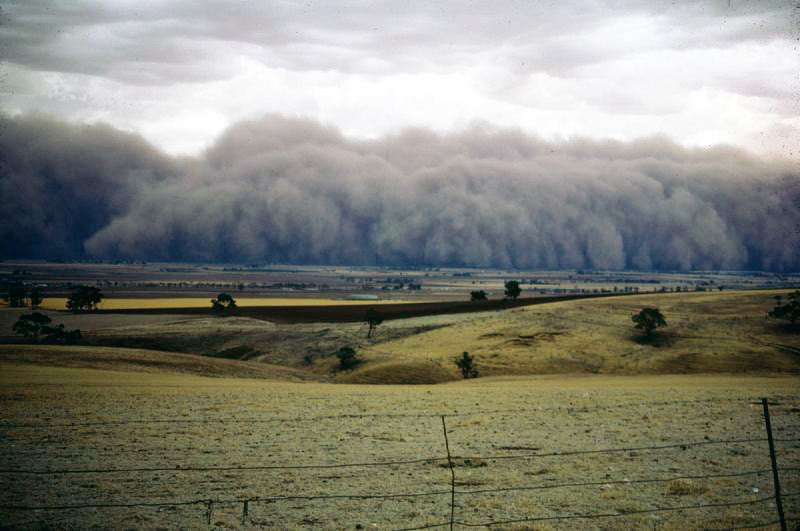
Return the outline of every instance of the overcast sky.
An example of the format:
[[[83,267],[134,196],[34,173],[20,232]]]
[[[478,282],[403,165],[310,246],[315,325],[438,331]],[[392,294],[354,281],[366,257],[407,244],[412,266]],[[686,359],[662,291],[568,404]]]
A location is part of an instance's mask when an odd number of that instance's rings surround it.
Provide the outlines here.
[[[337,127],[347,136],[372,138],[413,126],[445,132],[459,130],[478,120],[518,128],[547,140],[584,136],[627,140],[660,132],[689,147],[729,142],[756,152],[796,157],[800,148],[800,9],[794,0],[728,0],[466,1],[436,0],[308,2],[238,0],[197,1],[193,0],[3,0],[0,25],[0,106],[5,113],[43,111],[56,117],[81,122],[101,121],[139,134],[170,154],[196,154],[213,142],[229,124],[270,112],[315,119]]]

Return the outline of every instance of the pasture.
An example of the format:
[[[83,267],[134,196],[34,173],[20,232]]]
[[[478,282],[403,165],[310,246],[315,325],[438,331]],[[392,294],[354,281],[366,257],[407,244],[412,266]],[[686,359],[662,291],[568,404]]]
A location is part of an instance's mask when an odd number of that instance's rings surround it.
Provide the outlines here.
[[[279,270],[77,266],[67,271],[70,283],[98,273],[109,289],[103,312],[76,314],[59,311],[57,268],[38,265],[30,275],[48,283],[50,309],[44,310],[55,322],[83,330],[80,346],[19,345],[10,328],[23,309],[0,308],[0,471],[2,526],[14,528],[190,528],[371,529],[437,528],[479,526],[501,529],[722,529],[775,524],[776,514],[761,397],[769,397],[787,515],[796,523],[800,506],[800,335],[765,315],[785,289],[705,289],[732,280],[747,288],[787,287],[794,280],[717,274],[659,275],[655,281],[640,274],[545,273],[525,284],[523,297],[537,294],[552,298],[539,305],[499,303],[469,305],[468,296],[472,288],[501,289],[504,272],[427,271],[397,272],[340,268]],[[643,307],[660,307],[669,325],[647,341],[633,327],[630,316]],[[212,315],[209,296],[243,283],[246,295],[235,292],[240,312]],[[454,361],[465,351],[473,355],[480,377],[464,381]],[[351,346],[363,362],[350,371],[338,371],[337,349]],[[360,315],[373,306],[388,317],[370,338]],[[382,302],[343,300],[348,294],[380,294]],[[424,282],[421,290],[395,289],[399,279]],[[603,298],[552,301],[564,295],[601,294]],[[688,293],[656,288],[688,285],[697,288]]]
[[[796,377],[708,375],[656,376],[549,376],[484,378],[429,386],[300,384],[260,379],[211,378],[163,368],[155,372],[65,368],[4,362],[0,376],[0,399],[4,405],[0,419],[0,485],[4,493],[4,525],[16,528],[49,527],[183,528],[392,529],[441,524],[449,521],[451,489],[455,485],[455,521],[471,524],[508,521],[495,529],[702,529],[753,525],[776,520],[760,398],[769,395],[781,466],[791,468],[800,462],[797,421],[800,402]],[[783,491],[788,494],[800,491],[800,473],[783,472]],[[594,514],[602,517],[510,523],[514,520]],[[440,414],[445,416],[455,482],[451,479]],[[797,516],[799,499],[785,499],[788,514]]]

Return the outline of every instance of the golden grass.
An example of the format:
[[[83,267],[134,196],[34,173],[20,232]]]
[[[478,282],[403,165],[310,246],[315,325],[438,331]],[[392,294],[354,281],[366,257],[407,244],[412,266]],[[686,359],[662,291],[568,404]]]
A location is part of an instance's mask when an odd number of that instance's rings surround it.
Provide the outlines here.
[[[472,355],[481,376],[565,373],[648,374],[669,374],[715,372],[766,372],[777,371],[800,372],[800,335],[785,332],[776,321],[766,320],[766,313],[774,304],[775,291],[755,292],[743,292],[658,294],[571,301],[465,316],[450,326],[364,348],[360,354],[369,362],[349,377],[356,382],[360,372],[371,371],[373,367],[407,365],[414,367],[425,365],[448,372],[453,380],[461,377],[454,360],[465,350]],[[657,334],[654,342],[643,342],[631,321],[631,315],[645,306],[659,306],[669,325]]]
[[[772,413],[775,429],[792,425],[797,398],[797,377],[714,376],[555,376],[483,378],[433,386],[303,384],[253,379],[209,378],[166,371],[152,373],[0,363],[0,420],[3,426],[0,449],[8,469],[29,470],[166,467],[170,471],[151,473],[9,475],[5,497],[11,503],[66,505],[97,501],[112,503],[207,499],[243,500],[271,495],[313,495],[445,491],[445,495],[407,500],[302,500],[250,503],[250,517],[267,528],[392,528],[448,521],[450,472],[442,460],[368,468],[226,471],[192,472],[182,468],[361,463],[425,459],[445,455],[440,414],[445,416],[459,491],[591,482],[590,487],[510,491],[457,497],[456,519],[469,522],[567,514],[621,513],[657,507],[747,499],[755,485],[768,494],[770,476],[663,483],[624,483],[624,479],[656,478],[770,467],[764,444],[746,446],[754,453],[730,452],[728,446],[700,446],[684,450],[557,456],[526,459],[494,459],[490,456],[641,446],[679,442],[761,437],[764,428],[757,396],[779,397]],[[3,523],[14,528],[85,528],[124,525],[141,529],[207,527],[205,505],[188,507],[6,512]],[[551,522],[545,528],[651,529],[693,529],[729,527],[774,519],[774,509],[768,503],[735,508],[682,511],[599,520]],[[214,504],[212,521],[215,528],[240,528],[242,504]],[[787,474],[783,479],[787,492],[796,492],[799,477]],[[781,458],[793,463],[797,450],[787,444]],[[43,430],[15,424],[45,425]]]
[[[449,371],[432,361],[422,362],[386,362],[368,366],[362,370],[338,374],[336,381],[344,383],[377,384],[436,384],[451,381],[452,377]]]
[[[334,375],[337,382],[357,383],[435,383],[462,379],[454,360],[467,350],[474,358],[480,377],[543,374],[587,374],[800,373],[800,335],[791,333],[766,316],[778,291],[715,292],[654,294],[568,301],[494,312],[426,317],[385,322],[368,341],[364,323],[275,324],[238,317],[187,319],[164,323],[144,323],[129,327],[100,322],[98,315],[58,316],[68,326],[90,331],[104,328],[89,338],[97,344],[140,347],[248,359],[298,368],[321,380],[329,380],[335,372],[336,359],[331,354],[345,344],[355,348],[365,363],[354,371]],[[629,317],[644,306],[659,306],[669,325],[657,333],[655,342],[642,342]],[[303,358],[311,354],[314,364],[303,367]]]
[[[44,366],[48,370],[55,367],[109,371],[127,371],[160,374],[180,373],[202,376],[250,378],[298,381],[308,379],[309,375],[291,368],[262,363],[252,363],[185,354],[142,349],[78,346],[36,345],[0,345],[0,363],[18,365],[26,364]]]

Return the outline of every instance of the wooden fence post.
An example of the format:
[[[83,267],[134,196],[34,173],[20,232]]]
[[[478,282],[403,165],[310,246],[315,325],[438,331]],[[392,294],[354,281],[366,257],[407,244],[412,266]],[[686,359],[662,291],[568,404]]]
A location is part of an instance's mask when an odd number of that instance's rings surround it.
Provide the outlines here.
[[[779,478],[775,451],[768,406],[768,398],[762,398],[762,402],[768,440],[773,477],[774,485],[774,494],[779,518],[782,531],[787,531],[787,527],[782,505]]]
[[[451,474],[451,505],[449,527],[451,531],[454,526],[455,491],[455,485],[454,464],[451,457],[444,414],[441,417],[445,441],[447,453],[448,462]]]

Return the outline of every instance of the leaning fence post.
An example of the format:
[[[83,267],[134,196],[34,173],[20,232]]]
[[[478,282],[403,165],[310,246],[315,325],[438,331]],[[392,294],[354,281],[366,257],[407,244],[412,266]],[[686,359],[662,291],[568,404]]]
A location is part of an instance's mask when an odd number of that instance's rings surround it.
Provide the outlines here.
[[[243,507],[242,512],[241,523],[243,526],[246,524],[246,520],[248,516],[249,508],[249,501],[251,500],[245,499],[243,502]]]
[[[454,465],[451,456],[447,434],[447,431],[444,414],[441,417],[447,454],[448,462],[451,474],[451,505],[449,527],[451,531],[454,526],[455,493],[455,482]]]
[[[206,506],[206,520],[208,525],[211,525],[213,510],[213,500],[210,499],[204,502]]]
[[[769,447],[772,471],[773,475],[775,499],[779,518],[782,531],[787,531],[787,527],[783,510],[781,497],[778,471],[775,452],[768,406],[768,398],[762,398],[762,402],[763,408]]]

